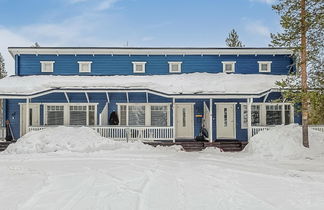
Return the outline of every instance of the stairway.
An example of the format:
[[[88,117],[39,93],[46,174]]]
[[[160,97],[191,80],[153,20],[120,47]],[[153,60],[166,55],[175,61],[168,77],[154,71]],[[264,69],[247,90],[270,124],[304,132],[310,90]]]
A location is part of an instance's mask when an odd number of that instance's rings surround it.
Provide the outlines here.
[[[9,145],[10,144],[15,142],[12,141],[8,141],[4,142],[0,142],[0,152],[5,150]]]

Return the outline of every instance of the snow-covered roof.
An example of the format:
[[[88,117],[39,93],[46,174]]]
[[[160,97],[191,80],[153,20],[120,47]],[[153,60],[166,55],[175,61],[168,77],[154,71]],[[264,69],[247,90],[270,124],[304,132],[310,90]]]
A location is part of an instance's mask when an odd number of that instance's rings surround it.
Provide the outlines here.
[[[273,88],[276,88],[275,82],[281,80],[287,76],[281,75],[247,74],[203,73],[192,73],[188,74],[166,75],[154,75],[140,76],[136,75],[122,76],[57,76],[49,75],[27,76],[12,76],[0,80],[0,95],[29,95],[53,89],[69,89],[73,88],[78,89],[111,89],[126,90],[139,89],[156,91],[162,93],[171,95],[176,94],[226,94],[260,94]]]

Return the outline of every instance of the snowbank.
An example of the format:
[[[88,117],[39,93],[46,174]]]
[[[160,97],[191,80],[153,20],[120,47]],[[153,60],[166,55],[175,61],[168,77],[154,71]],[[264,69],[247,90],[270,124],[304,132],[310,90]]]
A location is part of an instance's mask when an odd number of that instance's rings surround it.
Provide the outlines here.
[[[249,144],[245,147],[244,152],[257,156],[266,158],[279,159],[285,158],[290,159],[309,158],[324,157],[324,133],[309,128],[309,134],[310,148],[305,148],[302,144],[302,127],[296,124],[292,124],[290,125],[283,125],[277,126],[267,131],[262,131],[257,134],[250,139]]]
[[[27,76],[14,76],[1,79],[0,84],[0,94],[29,94],[59,88],[97,88],[128,89],[132,88],[141,89],[148,89],[168,94],[225,94],[257,94],[276,87],[275,82],[281,80],[287,76],[280,75],[244,74],[207,73],[189,73],[191,74],[168,75],[153,75],[141,76],[137,75],[121,76],[57,76],[49,75]]]
[[[5,151],[5,153],[13,153],[17,154],[32,153],[42,153],[63,151],[76,152],[92,152],[102,150],[114,150],[118,149],[139,150],[151,150],[154,148],[139,142],[135,142],[129,143],[113,141],[113,140],[101,137],[98,133],[90,128],[84,127],[68,127],[60,126],[58,127],[48,128],[41,131],[33,131],[28,133],[22,137],[15,143],[10,145]]]

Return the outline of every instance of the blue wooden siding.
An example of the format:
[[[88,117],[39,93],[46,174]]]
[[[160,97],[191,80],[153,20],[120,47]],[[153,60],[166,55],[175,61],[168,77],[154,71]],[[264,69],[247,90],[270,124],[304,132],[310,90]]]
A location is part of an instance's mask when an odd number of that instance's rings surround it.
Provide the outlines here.
[[[143,55],[77,55],[21,55],[15,57],[16,65],[16,75],[99,75],[143,75],[138,73],[133,73],[133,66],[132,62],[137,61],[142,61],[146,62],[146,71],[144,75],[157,75],[169,74],[169,66],[168,62],[173,61],[182,61],[182,73],[204,72],[213,73],[218,73],[223,71],[223,66],[222,61],[236,61],[235,68],[235,73],[252,74],[259,74],[259,66],[258,61],[272,61],[270,73],[262,73],[265,74],[288,74],[293,59],[287,55],[238,55],[240,56],[232,55],[183,55],[149,55],[151,56]],[[45,73],[41,72],[41,66],[40,61],[54,61],[54,73]],[[92,61],[91,67],[92,69],[91,73],[79,73],[79,68],[78,61]]]
[[[213,140],[215,140],[217,136],[216,127],[216,103],[229,103],[227,102],[235,103],[236,123],[236,139],[242,141],[247,141],[247,128],[242,128],[241,117],[241,103],[246,103],[246,99],[212,99],[213,113],[212,120]],[[10,120],[15,137],[18,138],[20,134],[20,108],[19,103],[25,103],[25,100],[19,99],[7,99],[5,102],[5,119]],[[207,99],[176,99],[176,103],[194,103],[194,136],[198,136],[202,125],[202,117],[198,116],[204,114],[203,104],[206,103],[209,108],[210,99],[206,98]],[[40,103],[40,124],[44,125],[43,119],[44,107],[41,103],[67,103],[64,93],[52,93],[50,94],[32,99],[31,103]],[[127,97],[125,91],[120,93],[109,93],[110,102],[108,105],[108,117],[112,111],[118,111],[117,103],[127,103]],[[107,102],[107,98],[105,93],[88,93],[90,103],[98,103],[97,110],[97,118],[99,121],[99,116]],[[145,93],[129,93],[129,103],[146,103],[147,99]],[[167,98],[152,94],[148,94],[148,103],[172,103],[172,98]],[[68,95],[71,103],[87,103],[87,101],[84,93],[69,93]],[[281,93],[270,93],[266,101],[269,102],[281,97]],[[295,115],[295,123],[301,123],[301,114],[296,112]],[[170,108],[170,115],[171,125],[173,125],[173,110]],[[254,102],[263,102],[264,97],[254,99]]]

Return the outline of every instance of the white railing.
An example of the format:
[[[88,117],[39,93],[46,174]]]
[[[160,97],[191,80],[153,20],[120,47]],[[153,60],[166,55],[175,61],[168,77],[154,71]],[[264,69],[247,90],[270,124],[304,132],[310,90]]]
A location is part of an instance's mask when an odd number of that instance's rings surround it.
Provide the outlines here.
[[[6,136],[6,128],[4,127],[0,127],[0,141],[4,141]]]
[[[267,130],[271,129],[273,126],[252,126],[252,136],[253,136],[259,133],[260,131]]]
[[[107,127],[101,126],[99,127],[89,127],[98,132],[101,136],[112,139],[117,140],[140,140],[144,141],[165,140],[174,140],[174,128],[172,127],[125,127],[113,126]],[[29,131],[37,131],[45,129],[47,127],[29,127]]]
[[[266,130],[268,130],[274,127],[275,126],[252,126],[252,136],[253,136],[257,134],[261,131]],[[319,131],[324,132],[324,125],[309,125],[309,129],[310,127],[311,129]]]
[[[324,132],[324,125],[309,125],[309,129],[310,127],[311,129],[319,131]]]

